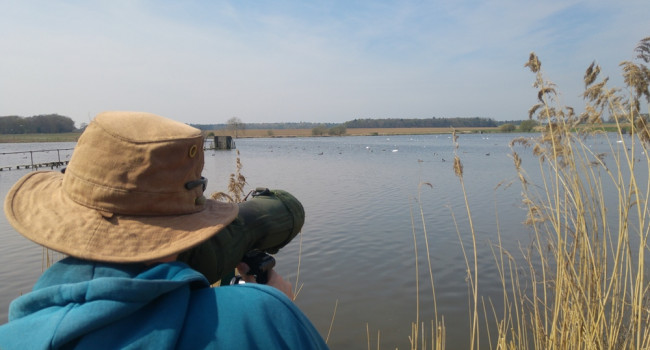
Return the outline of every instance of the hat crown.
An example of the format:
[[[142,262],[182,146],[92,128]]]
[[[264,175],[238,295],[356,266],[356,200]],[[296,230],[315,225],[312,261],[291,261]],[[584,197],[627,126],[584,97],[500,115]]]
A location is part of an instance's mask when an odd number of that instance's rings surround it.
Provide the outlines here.
[[[203,209],[203,186],[186,189],[186,183],[200,179],[204,163],[203,150],[203,137],[200,130],[178,122],[149,113],[131,112],[105,112],[97,116],[88,126],[79,139],[63,178],[63,192],[74,201],[84,206],[106,212],[128,215],[175,215],[193,213]]]

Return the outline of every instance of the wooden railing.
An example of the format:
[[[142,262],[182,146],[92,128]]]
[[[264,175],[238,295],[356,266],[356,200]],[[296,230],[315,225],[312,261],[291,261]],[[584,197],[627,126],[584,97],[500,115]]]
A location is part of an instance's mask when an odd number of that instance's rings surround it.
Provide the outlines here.
[[[10,170],[15,169],[30,169],[49,168],[53,169],[57,167],[63,166],[68,164],[68,159],[61,160],[61,151],[69,151],[74,149],[72,148],[66,148],[62,149],[36,150],[27,151],[5,152],[0,153],[0,155],[23,154],[30,154],[30,164],[23,164],[12,166],[1,166],[0,171]],[[45,152],[52,152],[57,151],[57,160],[48,162],[34,162],[34,153]]]

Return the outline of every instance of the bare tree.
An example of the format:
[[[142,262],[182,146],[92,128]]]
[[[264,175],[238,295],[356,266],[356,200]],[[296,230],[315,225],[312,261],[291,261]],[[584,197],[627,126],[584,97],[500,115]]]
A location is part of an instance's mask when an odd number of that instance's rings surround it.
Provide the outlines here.
[[[238,131],[241,130],[245,130],[245,125],[241,120],[241,119],[237,117],[233,117],[227,120],[227,128],[230,130],[234,130],[235,136],[236,139],[238,136]]]

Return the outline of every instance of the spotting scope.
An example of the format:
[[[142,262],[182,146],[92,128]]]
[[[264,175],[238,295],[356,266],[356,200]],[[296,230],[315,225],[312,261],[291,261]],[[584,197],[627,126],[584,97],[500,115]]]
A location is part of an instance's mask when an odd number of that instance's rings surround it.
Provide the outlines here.
[[[243,260],[247,253],[254,250],[274,254],[292,240],[300,231],[304,223],[305,213],[302,204],[292,195],[286,191],[280,190],[270,190],[266,188],[256,188],[247,200],[239,204],[239,213],[235,220],[205,242],[179,255],[178,260],[186,263],[191,267],[205,275],[211,284],[221,280],[225,285],[233,275],[236,265]]]

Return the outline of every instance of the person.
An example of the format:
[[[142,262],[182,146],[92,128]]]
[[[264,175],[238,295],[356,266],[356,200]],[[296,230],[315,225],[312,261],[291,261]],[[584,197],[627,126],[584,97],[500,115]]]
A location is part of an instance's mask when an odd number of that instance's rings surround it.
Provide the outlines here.
[[[4,206],[7,219],[18,232],[34,242],[67,255],[44,272],[31,291],[13,301],[9,309],[9,321],[0,327],[0,349],[90,348],[95,349],[189,349],[221,348],[234,349],[326,349],[327,345],[312,324],[290,299],[292,286],[271,269],[267,286],[254,283],[212,288],[203,275],[177,259],[178,255],[216,235],[238,215],[238,206],[205,198],[206,179],[201,176],[203,165],[203,137],[198,129],[154,114],[134,112],[105,112],[95,117],[80,137],[65,171],[36,171],[23,176],[8,192]],[[240,272],[245,274],[247,266],[240,263]]]

